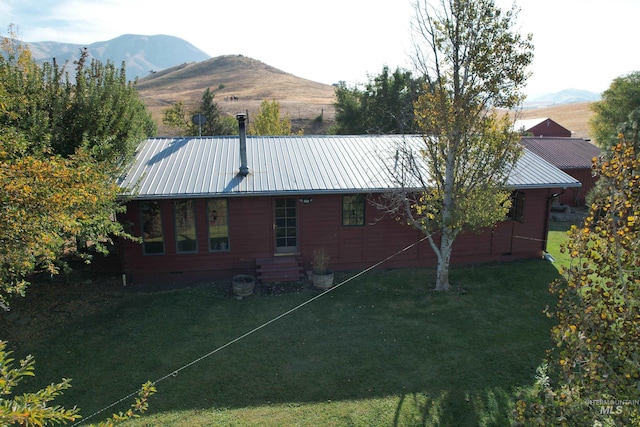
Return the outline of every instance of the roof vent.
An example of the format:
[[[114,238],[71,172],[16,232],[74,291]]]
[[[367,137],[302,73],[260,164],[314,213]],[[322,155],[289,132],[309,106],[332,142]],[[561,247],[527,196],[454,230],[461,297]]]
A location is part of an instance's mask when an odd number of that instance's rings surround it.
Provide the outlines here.
[[[240,151],[240,156],[241,164],[239,170],[239,175],[243,176],[247,176],[249,173],[249,169],[247,165],[247,159],[246,136],[246,114],[237,114],[236,117],[238,121],[239,129]]]

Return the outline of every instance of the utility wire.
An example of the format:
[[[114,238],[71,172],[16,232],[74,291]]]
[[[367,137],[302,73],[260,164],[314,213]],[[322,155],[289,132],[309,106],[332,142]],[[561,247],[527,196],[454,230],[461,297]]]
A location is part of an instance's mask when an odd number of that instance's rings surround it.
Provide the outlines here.
[[[154,383],[154,385],[159,383],[169,378],[174,377],[180,372],[192,366],[251,335],[294,312],[337,289],[347,283],[365,274],[406,251],[428,239],[429,234],[393,254],[348,278],[336,285],[264,323],[230,341],[225,344],[169,373],[158,379]],[[71,426],[74,427],[91,419],[117,405],[137,395],[142,390],[141,388],[97,411],[80,421]],[[544,239],[513,235],[514,238],[544,242]],[[507,235],[504,233],[494,233],[494,235]]]
[[[349,282],[361,276],[428,239],[428,235],[407,246],[393,254],[348,278],[338,284],[292,308],[232,340],[208,353],[201,356],[156,380],[153,384],[155,385],[169,378],[174,377],[180,372],[196,364],[228,347],[246,338],[264,328],[296,311],[322,297],[332,292]],[[89,420],[140,393],[142,388],[139,389],[101,409],[72,425],[74,427]]]

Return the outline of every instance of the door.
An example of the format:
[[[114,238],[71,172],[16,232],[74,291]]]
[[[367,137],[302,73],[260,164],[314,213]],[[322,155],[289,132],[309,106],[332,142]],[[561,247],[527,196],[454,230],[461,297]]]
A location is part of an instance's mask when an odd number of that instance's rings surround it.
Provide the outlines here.
[[[294,198],[277,198],[275,201],[274,210],[275,254],[287,254],[298,252],[297,205],[297,200]]]

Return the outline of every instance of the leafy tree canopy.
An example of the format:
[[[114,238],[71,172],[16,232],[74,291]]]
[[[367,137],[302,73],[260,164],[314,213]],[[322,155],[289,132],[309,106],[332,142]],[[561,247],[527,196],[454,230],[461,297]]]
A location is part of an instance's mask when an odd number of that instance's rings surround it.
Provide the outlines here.
[[[66,409],[50,403],[71,387],[69,379],[64,379],[59,383],[50,385],[39,391],[13,395],[14,390],[25,377],[35,376],[35,359],[30,355],[19,362],[19,366],[14,365],[15,360],[11,357],[12,353],[6,350],[6,341],[0,341],[0,426],[40,426],[72,422],[81,418],[79,408]],[[148,398],[156,392],[155,386],[148,381],[141,387],[134,402],[127,411],[114,414],[106,420],[90,426],[99,427],[110,427],[125,420],[138,417],[148,409]]]
[[[264,99],[255,117],[250,123],[248,133],[252,135],[292,135],[291,119],[287,115],[281,118],[280,105],[276,100],[269,101]]]
[[[199,104],[191,110],[187,109],[183,102],[179,101],[175,103],[171,106],[163,110],[163,117],[162,121],[164,125],[174,128],[183,135],[188,136],[194,136],[203,135],[207,136],[222,135],[233,135],[238,133],[237,123],[234,117],[228,116],[223,116],[217,104],[214,100],[215,95],[208,87],[203,93]],[[199,126],[192,121],[192,117],[197,114],[202,114],[205,118],[205,122]]]
[[[633,111],[640,108],[640,71],[637,71],[614,79],[609,87],[602,95],[601,100],[592,104],[592,108],[595,113],[590,122],[591,135],[599,146],[604,149],[617,145],[619,133],[625,130],[623,125],[628,122],[629,116]],[[625,135],[629,138],[634,138],[630,135]]]
[[[426,0],[415,2],[415,61],[424,78],[423,90],[415,103],[415,119],[424,141],[421,153],[429,166],[428,175],[414,165],[414,153],[399,147],[402,167],[397,173],[398,182],[404,186],[407,175],[424,184],[419,193],[402,191],[391,196],[390,207],[404,216],[409,224],[425,233],[438,259],[436,290],[451,289],[448,272],[453,242],[460,232],[489,226],[504,218],[509,208],[509,192],[505,185],[509,173],[522,152],[518,136],[511,131],[512,125],[508,117],[499,119],[493,108],[513,108],[523,100],[522,89],[529,75],[526,70],[532,59],[531,36],[524,37],[512,28],[518,12],[515,7],[505,12],[496,7],[493,0],[441,0],[437,6]],[[432,237],[435,232],[439,232],[439,242]]]
[[[414,120],[414,111],[413,104],[416,100],[422,88],[422,79],[413,77],[411,72],[398,67],[394,72],[390,72],[388,67],[384,66],[380,74],[369,78],[368,82],[361,90],[358,86],[348,87],[345,82],[340,82],[336,87],[336,100],[335,104],[336,112],[335,125],[331,132],[338,134],[392,134],[417,133],[417,127]]]
[[[627,123],[626,130],[637,139],[628,139],[623,132],[619,137],[619,143],[612,147],[610,158],[598,160],[594,168],[603,184],[583,225],[571,228],[569,243],[562,249],[571,255],[572,263],[563,273],[563,279],[554,282],[549,289],[559,297],[554,315],[558,322],[551,331],[556,348],[550,351],[546,363],[538,369],[538,376],[534,388],[518,402],[514,416],[519,425],[552,425],[573,426],[577,425],[628,426],[640,426],[640,407],[637,403],[640,393],[640,162],[638,156],[637,123]]]
[[[336,86],[335,92],[336,96],[336,100],[334,104],[335,108],[335,123],[330,130],[330,132],[336,134],[353,135],[364,134],[363,117],[361,102],[362,91],[355,87],[348,87],[345,81],[340,81]]]
[[[55,63],[39,66],[32,60],[28,49],[11,38],[5,38],[2,45],[7,55],[0,57],[0,189],[0,300],[5,306],[11,294],[24,294],[30,274],[43,271],[54,274],[67,267],[63,260],[76,254],[88,262],[94,252],[106,253],[113,236],[130,237],[115,219],[115,214],[121,210],[120,189],[114,179],[131,157],[138,143],[153,130],[153,124],[133,85],[124,80],[124,71],[92,62],[91,67],[85,68],[86,50],[76,65],[76,74],[73,82]]]
[[[67,266],[62,260],[71,256],[78,256],[88,261],[92,252],[108,253],[108,246],[115,236],[128,237],[119,223],[113,219],[114,213],[123,209],[118,200],[121,189],[110,177],[110,173],[102,165],[82,152],[68,158],[53,156],[41,158],[30,155],[13,158],[6,155],[12,148],[15,139],[6,135],[0,138],[0,246],[0,302],[6,302],[10,294],[24,295],[30,274],[40,271],[56,274]]]
[[[0,59],[0,87],[5,96],[4,106],[5,114],[0,115],[0,126],[13,129],[25,135],[30,144],[29,151],[33,153],[44,153],[57,154],[67,157],[72,155],[79,149],[84,149],[97,161],[125,165],[132,157],[138,144],[146,137],[154,135],[156,128],[150,114],[138,96],[134,83],[126,81],[124,66],[118,70],[112,63],[103,64],[93,59],[88,65],[88,51],[82,50],[80,59],[75,63],[75,73],[73,77],[55,62],[38,65],[30,59],[30,53],[25,47]]]

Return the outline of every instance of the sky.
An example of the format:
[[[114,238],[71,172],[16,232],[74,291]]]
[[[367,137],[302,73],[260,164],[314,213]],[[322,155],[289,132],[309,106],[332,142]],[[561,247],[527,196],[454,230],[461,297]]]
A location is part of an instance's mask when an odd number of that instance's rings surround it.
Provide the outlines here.
[[[369,77],[379,74],[383,66],[411,68],[412,39],[410,25],[414,13],[413,0],[265,0],[221,1],[182,0],[176,3],[145,0],[0,0],[0,34],[6,35],[10,24],[14,24],[21,40],[26,42],[47,41],[82,44],[109,40],[124,34],[154,35],[165,34],[182,38],[211,56],[242,54],[303,78],[328,84],[344,81],[350,84],[366,83]],[[635,50],[638,38],[637,19],[640,14],[640,0],[515,0],[521,11],[514,28],[523,33],[532,33],[535,46],[532,75],[524,92],[531,96],[555,92],[565,89],[578,89],[601,93],[615,78],[640,69],[640,57]],[[513,0],[494,0],[499,7],[508,9]]]

